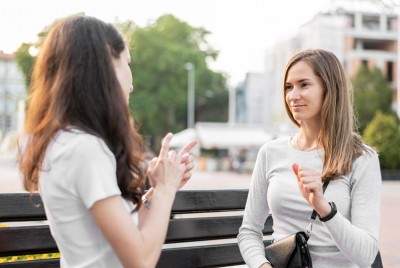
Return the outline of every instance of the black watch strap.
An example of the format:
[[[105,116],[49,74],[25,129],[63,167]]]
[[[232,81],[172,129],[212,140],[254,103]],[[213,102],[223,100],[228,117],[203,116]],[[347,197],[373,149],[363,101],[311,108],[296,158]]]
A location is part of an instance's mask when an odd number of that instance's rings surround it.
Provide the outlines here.
[[[329,221],[331,219],[336,215],[337,211],[337,210],[336,206],[334,202],[329,202],[329,204],[331,207],[331,212],[326,216],[321,218],[320,216],[319,218],[322,223],[323,222]]]

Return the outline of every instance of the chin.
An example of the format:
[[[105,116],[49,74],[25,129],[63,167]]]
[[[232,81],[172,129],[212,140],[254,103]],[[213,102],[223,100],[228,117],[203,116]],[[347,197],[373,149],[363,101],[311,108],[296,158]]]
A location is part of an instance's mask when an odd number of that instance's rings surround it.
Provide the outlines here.
[[[297,114],[292,114],[293,118],[297,121],[302,121],[304,118],[301,116]]]

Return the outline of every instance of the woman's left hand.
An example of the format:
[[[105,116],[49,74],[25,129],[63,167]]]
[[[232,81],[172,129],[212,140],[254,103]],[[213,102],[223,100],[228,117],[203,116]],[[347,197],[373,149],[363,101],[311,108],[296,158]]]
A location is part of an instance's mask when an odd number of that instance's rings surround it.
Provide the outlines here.
[[[181,183],[180,184],[179,189],[183,187],[188,181],[191,177],[192,173],[191,173],[195,165],[194,164],[194,158],[189,152],[197,143],[197,141],[192,141],[181,149],[178,154],[182,155],[182,162],[180,162],[185,164],[185,171],[182,177]]]

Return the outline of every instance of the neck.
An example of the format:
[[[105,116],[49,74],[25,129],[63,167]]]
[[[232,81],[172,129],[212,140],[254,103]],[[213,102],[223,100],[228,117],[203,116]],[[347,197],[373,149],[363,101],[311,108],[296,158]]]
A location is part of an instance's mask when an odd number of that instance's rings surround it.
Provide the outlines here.
[[[299,150],[304,151],[310,151],[315,149],[322,145],[318,143],[318,139],[320,131],[320,129],[318,128],[311,128],[303,126],[301,126],[299,132],[296,136],[296,146]]]

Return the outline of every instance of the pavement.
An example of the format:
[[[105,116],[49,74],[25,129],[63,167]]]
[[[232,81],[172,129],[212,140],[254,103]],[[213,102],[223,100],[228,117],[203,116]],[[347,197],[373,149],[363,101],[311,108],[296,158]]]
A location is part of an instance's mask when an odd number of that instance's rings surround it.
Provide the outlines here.
[[[386,268],[400,268],[400,215],[399,211],[400,201],[400,180],[396,181],[383,181],[382,186],[381,219],[380,248],[384,266]],[[245,189],[250,187],[251,174],[247,173],[217,172],[208,172],[194,171],[191,179],[183,189]],[[24,192],[17,167],[16,158],[16,154],[12,152],[9,152],[0,154],[0,193],[11,192]]]

